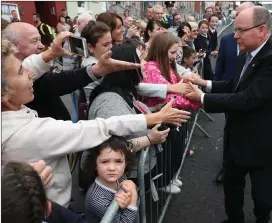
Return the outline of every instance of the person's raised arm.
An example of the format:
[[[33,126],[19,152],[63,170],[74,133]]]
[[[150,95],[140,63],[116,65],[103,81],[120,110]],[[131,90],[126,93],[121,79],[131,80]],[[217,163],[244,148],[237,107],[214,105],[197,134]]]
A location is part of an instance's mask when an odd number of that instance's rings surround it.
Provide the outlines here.
[[[53,65],[53,59],[54,59],[59,56],[70,55],[72,54],[62,48],[62,42],[68,37],[72,35],[73,34],[68,32],[64,32],[56,36],[53,42],[49,48],[45,51],[39,54],[34,54],[26,58],[22,63],[23,66],[32,71],[35,75],[35,79],[37,79],[47,72],[49,72],[51,68]]]
[[[87,66],[86,68],[82,68],[76,69],[69,71],[65,71],[58,73],[48,73],[41,78],[40,79],[39,87],[43,88],[44,92],[50,92],[50,94],[60,96],[71,93],[76,90],[82,88],[86,86],[90,83],[94,81],[98,81],[100,78],[106,74],[111,75],[113,72],[121,70],[127,70],[139,68],[141,65],[139,64],[116,60],[111,58],[111,50],[103,55],[96,64]]]

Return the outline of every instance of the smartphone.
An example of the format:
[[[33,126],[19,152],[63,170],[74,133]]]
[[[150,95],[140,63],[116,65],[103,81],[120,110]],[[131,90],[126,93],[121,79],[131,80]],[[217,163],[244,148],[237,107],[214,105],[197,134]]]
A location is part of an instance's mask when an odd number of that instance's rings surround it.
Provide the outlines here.
[[[86,39],[81,37],[76,37],[72,36],[74,37],[69,37],[68,40],[69,51],[77,55],[84,57],[88,57],[89,55],[87,45]]]

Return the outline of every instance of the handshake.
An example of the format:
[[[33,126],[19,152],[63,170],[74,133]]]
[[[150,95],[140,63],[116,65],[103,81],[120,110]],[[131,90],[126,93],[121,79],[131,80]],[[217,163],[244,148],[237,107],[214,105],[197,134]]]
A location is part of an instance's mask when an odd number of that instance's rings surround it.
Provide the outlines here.
[[[174,93],[178,93],[182,94],[187,98],[193,101],[201,102],[201,96],[203,93],[196,85],[207,87],[207,81],[202,79],[197,73],[188,73],[184,75],[183,75],[181,80],[177,84],[173,84],[172,87],[174,89],[170,90]]]

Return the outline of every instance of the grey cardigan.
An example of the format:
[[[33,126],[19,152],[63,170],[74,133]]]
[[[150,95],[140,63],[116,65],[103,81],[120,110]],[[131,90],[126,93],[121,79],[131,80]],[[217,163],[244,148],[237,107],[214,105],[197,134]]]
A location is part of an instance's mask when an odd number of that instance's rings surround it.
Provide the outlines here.
[[[98,117],[101,118],[108,118],[114,116],[118,116],[132,114],[137,114],[134,108],[131,108],[123,98],[119,94],[112,92],[106,92],[97,96],[93,102],[89,110],[89,119],[94,119]],[[156,154],[155,149],[152,145],[150,148],[150,159],[147,159],[145,166],[145,173],[148,173],[156,164]],[[135,164],[131,168],[127,174],[127,177],[132,178],[137,178],[137,170],[141,151],[136,152],[136,157]],[[147,135],[148,130],[130,135],[125,138],[127,139],[131,139]],[[84,169],[84,163],[89,151],[86,151],[85,150],[82,157],[81,168]],[[148,111],[150,111],[147,106],[142,103],[140,104]]]

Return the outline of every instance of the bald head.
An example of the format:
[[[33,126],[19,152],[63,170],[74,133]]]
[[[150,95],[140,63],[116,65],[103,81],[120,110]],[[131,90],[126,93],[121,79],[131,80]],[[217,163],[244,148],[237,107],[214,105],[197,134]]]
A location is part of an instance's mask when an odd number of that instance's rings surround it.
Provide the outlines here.
[[[37,28],[32,25],[28,23],[21,22],[19,23],[10,23],[4,30],[2,34],[2,38],[4,39],[8,39],[10,41],[17,41],[25,37],[26,36],[28,36],[30,32],[34,32],[38,33],[38,32]]]
[[[196,21],[194,16],[190,15],[188,16],[187,17],[187,22],[195,22]]]
[[[44,47],[42,43],[41,42],[41,38],[37,28],[32,25],[28,23],[21,22],[19,23],[12,23],[7,26],[3,31],[2,34],[2,38],[10,41],[14,43],[18,49],[19,52],[17,56],[19,60],[23,60],[27,57],[33,54],[36,54],[41,53]]]
[[[271,17],[269,12],[265,7],[259,6],[252,6],[254,7],[247,8],[240,12],[237,18],[245,20],[253,26],[264,24],[266,25],[266,29],[270,30],[272,26],[271,21]]]
[[[255,3],[249,2],[244,2],[242,3],[237,7],[236,12],[236,16],[238,16],[241,11],[245,9],[250,8],[256,5],[253,4]]]
[[[243,52],[251,52],[256,49],[260,46],[269,38],[271,31],[271,17],[268,10],[261,6],[255,6],[243,10],[240,12],[235,21],[235,39],[236,39],[240,49]]]

